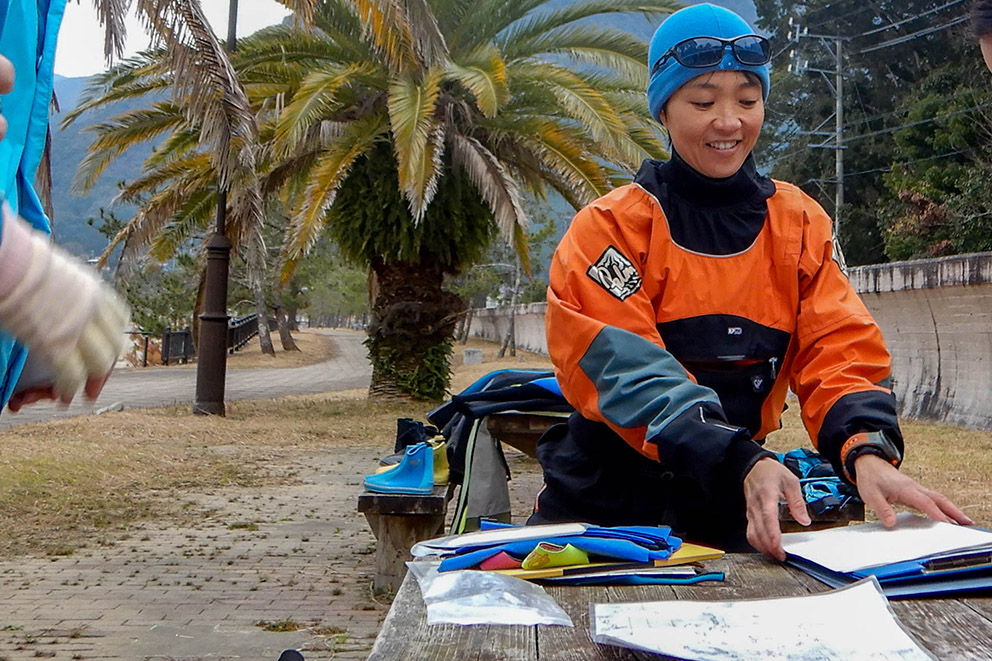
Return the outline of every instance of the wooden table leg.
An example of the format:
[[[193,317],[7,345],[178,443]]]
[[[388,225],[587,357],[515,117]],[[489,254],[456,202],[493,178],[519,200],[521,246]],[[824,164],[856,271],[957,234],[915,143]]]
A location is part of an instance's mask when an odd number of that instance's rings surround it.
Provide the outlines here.
[[[376,569],[372,588],[377,592],[394,591],[398,589],[406,573],[405,562],[410,559],[409,550],[416,542],[435,537],[443,532],[444,520],[444,513],[422,514],[383,514],[364,512],[376,539],[375,565]]]

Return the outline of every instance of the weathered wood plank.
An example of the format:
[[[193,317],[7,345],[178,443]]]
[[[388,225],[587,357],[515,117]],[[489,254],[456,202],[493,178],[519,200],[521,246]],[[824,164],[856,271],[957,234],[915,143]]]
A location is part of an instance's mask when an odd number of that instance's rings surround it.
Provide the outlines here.
[[[425,610],[419,589],[412,577],[407,577],[386,619],[370,659],[426,659],[432,661],[462,660],[490,661],[543,659],[549,661],[663,659],[592,642],[589,626],[589,603],[656,601],[675,599],[720,600],[798,596],[826,591],[830,589],[799,570],[783,566],[760,555],[734,555],[705,563],[707,568],[726,571],[728,579],[722,583],[704,583],[693,586],[550,587],[548,591],[572,618],[576,627],[481,627],[427,626]],[[992,599],[982,598],[945,599],[891,601],[893,611],[909,632],[939,659],[969,659],[992,661]]]
[[[433,514],[446,512],[446,498],[447,486],[435,486],[431,494],[427,495],[407,494],[384,494],[365,491],[358,498],[357,511],[361,513],[386,514]]]
[[[426,609],[416,579],[407,574],[396,596],[369,657],[370,661],[534,661],[538,659],[535,628],[524,626],[476,626],[426,625]]]
[[[992,660],[992,622],[974,609],[969,607],[967,600],[944,599],[890,601],[893,611],[906,629],[939,660],[961,659]]]
[[[611,660],[634,658],[630,651],[610,646],[602,646],[592,642],[589,620],[589,608],[591,603],[613,601],[637,601],[633,588],[611,588],[608,595],[602,587],[582,586],[548,586],[546,590],[572,619],[574,627],[538,627],[537,636],[539,658],[560,661]]]

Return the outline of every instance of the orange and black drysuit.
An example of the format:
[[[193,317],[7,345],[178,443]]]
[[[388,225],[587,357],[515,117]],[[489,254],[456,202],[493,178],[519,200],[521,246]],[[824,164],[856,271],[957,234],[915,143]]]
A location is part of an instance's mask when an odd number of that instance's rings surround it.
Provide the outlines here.
[[[832,258],[830,220],[820,206],[795,186],[758,176],[751,157],[735,176],[718,181],[701,176],[675,155],[670,162],[645,161],[632,184],[616,189],[579,212],[558,247],[551,265],[546,322],[549,349],[564,396],[578,410],[567,426],[545,436],[538,449],[546,480],[532,521],[588,520],[603,524],[667,523],[692,538],[732,548],[742,546],[746,527],[741,481],[757,460],[770,454],[758,444],[778,427],[789,387],[798,395],[804,424],[818,449],[840,472],[840,447],[856,432],[882,431],[902,450],[893,394],[885,385],[891,364],[878,327]]]

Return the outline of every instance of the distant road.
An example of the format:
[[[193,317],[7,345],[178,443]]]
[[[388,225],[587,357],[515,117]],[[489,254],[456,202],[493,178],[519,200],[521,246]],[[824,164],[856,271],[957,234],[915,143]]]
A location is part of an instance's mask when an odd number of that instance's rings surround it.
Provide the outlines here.
[[[225,400],[262,399],[294,394],[307,394],[369,387],[372,369],[362,342],[365,336],[355,332],[313,329],[318,333],[331,337],[336,349],[334,359],[304,367],[288,368],[228,369],[226,377]],[[90,403],[79,397],[66,409],[52,403],[38,404],[24,408],[20,413],[14,414],[5,409],[0,417],[0,429],[18,425],[86,414],[120,402],[126,409],[163,406],[180,403],[192,403],[195,393],[196,369],[145,369],[135,368],[115,371],[96,403]]]

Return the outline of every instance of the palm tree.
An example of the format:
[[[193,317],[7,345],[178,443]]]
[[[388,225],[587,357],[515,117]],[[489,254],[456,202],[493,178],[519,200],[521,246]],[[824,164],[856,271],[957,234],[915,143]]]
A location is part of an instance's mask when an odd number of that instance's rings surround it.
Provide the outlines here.
[[[287,273],[302,259],[326,226],[348,256],[370,268],[371,323],[367,342],[374,368],[372,392],[440,399],[448,384],[452,331],[462,301],[442,288],[444,278],[468,264],[497,232],[524,252],[527,220],[520,201],[524,193],[541,199],[553,189],[577,208],[628,179],[643,158],[663,155],[657,126],[650,119],[644,102],[646,45],[631,35],[589,23],[599,14],[639,12],[653,18],[676,8],[669,0],[620,1],[582,0],[554,10],[547,0],[289,0],[308,28],[273,27],[241,41],[232,62],[259,129],[252,156],[255,174],[240,170],[249,183],[256,176],[263,195],[279,193],[292,216],[284,247]],[[214,163],[196,148],[198,131],[188,111],[158,105],[143,114],[120,118],[115,127],[99,127],[86,165],[93,173],[130,141],[157,131],[173,131],[146,166],[146,173],[125,192],[151,196],[139,214],[145,221],[129,225],[121,236],[136,248],[150,244],[154,252],[189,235]],[[153,55],[145,55],[107,74],[93,105],[167,82]]]
[[[553,9],[547,0],[326,0],[308,3],[310,31],[276,27],[241,42],[235,65],[253,104],[270,103],[275,113],[269,185],[277,185],[294,212],[284,249],[289,268],[304,256],[327,226],[348,255],[369,267],[372,274],[369,349],[374,368],[372,393],[395,392],[432,399],[443,397],[447,386],[452,330],[462,302],[442,289],[443,277],[470,263],[495,230],[522,250],[527,222],[520,200],[524,192],[543,199],[550,188],[578,208],[626,180],[642,159],[663,154],[657,126],[650,120],[644,100],[647,45],[627,33],[594,25],[589,19],[600,14],[638,12],[653,18],[677,8],[670,0],[581,0]]]

